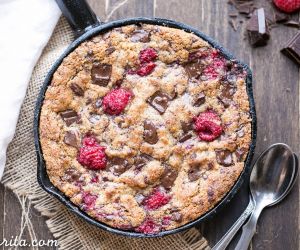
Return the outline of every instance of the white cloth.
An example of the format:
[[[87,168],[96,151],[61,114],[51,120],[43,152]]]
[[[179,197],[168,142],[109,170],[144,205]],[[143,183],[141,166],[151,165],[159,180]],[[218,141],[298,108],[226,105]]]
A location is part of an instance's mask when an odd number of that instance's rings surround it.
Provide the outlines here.
[[[0,179],[2,177],[6,159],[6,151],[9,143],[13,137],[21,105],[23,101],[32,71],[43,49],[47,43],[60,16],[60,11],[54,0],[0,0]]]

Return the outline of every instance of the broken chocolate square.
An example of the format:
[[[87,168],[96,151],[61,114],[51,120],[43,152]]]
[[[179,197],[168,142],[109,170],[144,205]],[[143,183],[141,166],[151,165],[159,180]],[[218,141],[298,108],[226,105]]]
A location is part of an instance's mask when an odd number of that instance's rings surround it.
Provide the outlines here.
[[[165,93],[164,93],[160,91],[156,91],[148,100],[149,104],[161,114],[163,114],[166,110],[168,106],[170,100],[171,100],[170,96]]]
[[[76,112],[76,111],[69,109],[70,110],[66,110],[60,113],[60,114],[62,118],[66,124],[68,126],[69,126],[75,122],[79,122],[80,121],[80,117],[79,116]]]
[[[247,29],[250,43],[251,45],[256,47],[258,46],[262,46],[266,45],[268,40],[269,40],[270,36],[268,25],[266,21],[265,12],[263,8],[260,8],[254,12],[247,25]]]
[[[95,62],[92,67],[91,72],[92,83],[96,85],[103,86],[103,87],[107,86],[110,80],[112,72],[112,65],[106,64],[102,64],[98,62]]]
[[[283,53],[287,56],[293,60],[298,64],[300,65],[300,32],[298,32],[287,44],[281,51]]]

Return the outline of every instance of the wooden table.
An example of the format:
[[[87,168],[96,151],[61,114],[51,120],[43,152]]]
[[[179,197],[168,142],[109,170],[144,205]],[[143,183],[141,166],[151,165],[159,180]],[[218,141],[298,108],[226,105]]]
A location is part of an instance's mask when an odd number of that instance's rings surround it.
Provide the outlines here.
[[[249,64],[253,71],[254,79],[254,89],[258,120],[258,135],[256,155],[269,145],[276,142],[283,142],[289,144],[299,155],[299,71],[297,66],[279,52],[286,40],[296,33],[297,29],[281,26],[273,29],[271,39],[267,47],[253,49],[248,45],[248,41],[244,39],[244,30],[245,24],[240,24],[236,33],[229,24],[228,13],[232,11],[232,6],[228,5],[226,0],[114,0],[107,1],[103,0],[89,0],[96,13],[104,21],[106,16],[110,16],[109,20],[138,16],[154,16],[172,19],[188,24],[197,28],[212,37],[225,47],[238,58]],[[277,206],[264,211],[259,221],[256,234],[252,245],[253,249],[276,250],[294,250],[299,249],[299,180],[296,186],[286,200]],[[215,244],[240,214],[248,202],[248,193],[246,183],[232,201],[215,218],[198,226],[211,245]],[[0,186],[0,240],[3,236],[8,239],[19,234],[21,224],[20,219],[21,209],[18,201],[10,191]],[[53,238],[45,225],[45,219],[39,216],[33,208],[31,212],[33,226],[39,239],[48,239]],[[23,239],[29,239],[28,231],[25,231]],[[266,6],[270,5],[267,0],[259,1]],[[122,4],[115,11],[111,12],[118,3]],[[110,5],[105,7],[105,1]],[[298,19],[298,14],[292,18]],[[233,249],[234,243],[229,248]]]

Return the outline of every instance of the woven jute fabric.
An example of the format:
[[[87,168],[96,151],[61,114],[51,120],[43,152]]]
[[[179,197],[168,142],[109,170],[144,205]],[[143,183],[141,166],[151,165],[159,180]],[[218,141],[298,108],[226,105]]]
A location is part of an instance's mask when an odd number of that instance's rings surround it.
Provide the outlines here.
[[[209,249],[206,241],[201,235],[198,230],[194,228],[182,233],[161,238],[145,239],[138,239],[125,237],[112,234],[90,225],[70,212],[61,203],[41,189],[37,182],[36,174],[37,164],[33,135],[33,117],[36,100],[40,89],[46,75],[51,66],[73,39],[73,33],[63,17],[59,22],[52,37],[37,64],[34,70],[21,111],[16,131],[15,136],[9,147],[7,154],[7,163],[4,176],[2,181],[4,185],[13,190],[21,202],[24,210],[22,213],[29,228],[30,235],[34,238],[35,234],[28,215],[28,209],[24,203],[26,200],[36,208],[43,215],[48,217],[47,221],[47,225],[54,236],[58,240],[60,249],[114,249],[112,250],[133,249],[154,250],[161,249],[168,250],[185,249],[194,250]]]

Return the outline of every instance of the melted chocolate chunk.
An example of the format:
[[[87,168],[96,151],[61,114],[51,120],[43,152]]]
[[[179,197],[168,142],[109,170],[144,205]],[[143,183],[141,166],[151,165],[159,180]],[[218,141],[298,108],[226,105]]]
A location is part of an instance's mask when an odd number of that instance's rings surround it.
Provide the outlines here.
[[[78,132],[72,131],[67,131],[65,134],[64,139],[64,143],[70,146],[77,148],[79,147],[79,141],[80,141]]]
[[[170,96],[165,93],[164,93],[160,91],[156,91],[148,100],[149,104],[161,114],[163,114],[166,110],[169,104],[170,99],[171,100]]]
[[[190,79],[193,78],[194,78],[198,79],[201,75],[202,72],[204,68],[204,66],[200,59],[196,59],[198,60],[189,61],[191,62],[186,63],[184,67]]]
[[[189,131],[193,129],[193,126],[192,122],[187,122],[181,121],[181,126],[184,133],[188,133]]]
[[[199,93],[195,99],[193,105],[197,107],[198,107],[205,103],[205,94],[203,93]]]
[[[191,137],[192,139],[192,134],[190,133],[186,133],[188,134],[185,134],[181,137],[180,138],[178,141],[181,143],[182,143],[190,139]]]
[[[75,83],[71,83],[70,87],[72,91],[73,91],[75,95],[79,96],[83,96],[84,95],[84,91],[79,85]]]
[[[92,67],[91,73],[92,83],[104,87],[108,85],[112,72],[112,66],[108,64],[102,64],[98,62],[95,62]]]
[[[219,98],[223,104],[225,108],[229,107],[232,101],[233,96],[236,91],[236,87],[230,84],[226,83],[227,84],[223,84],[223,89],[222,87],[221,93],[219,97]]]
[[[233,163],[232,153],[228,150],[215,150],[217,162],[222,165],[227,167],[228,166],[232,165]]]
[[[156,128],[154,124],[150,121],[146,120],[144,123],[144,139],[147,143],[152,144],[156,144],[158,141],[158,136]]]
[[[146,30],[140,29],[136,29],[138,30],[133,31],[131,39],[132,42],[141,42],[145,43],[150,42],[150,33],[145,31]]]
[[[178,175],[178,172],[172,168],[168,166],[166,166],[163,174],[161,178],[161,184],[164,188],[169,189],[173,186],[173,184],[175,181]]]
[[[73,110],[66,110],[60,113],[60,114],[62,118],[66,124],[68,126],[69,126],[75,122],[77,122],[77,124],[80,120],[80,118],[78,114]]]
[[[78,181],[80,177],[80,174],[78,170],[72,167],[70,168],[69,168],[65,171],[65,175],[63,176],[63,180],[64,180],[69,182]]]
[[[270,37],[269,27],[268,26],[265,15],[265,11],[262,7],[254,12],[248,23],[247,28],[250,44],[253,46],[262,46],[266,45]]]
[[[134,163],[134,165],[139,169],[140,169],[145,165],[146,165],[147,162],[152,160],[153,158],[149,155],[143,153],[139,155],[135,158]]]
[[[207,190],[208,200],[209,201],[211,202],[214,201],[215,197],[214,196],[215,193],[213,189],[210,188]]]
[[[125,172],[129,167],[129,164],[127,160],[119,157],[114,157],[110,159],[108,163],[108,167],[114,174],[118,176]]]
[[[115,47],[111,46],[109,47],[105,50],[105,51],[107,55],[110,55],[111,54],[116,50]]]
[[[247,151],[247,149],[245,148],[238,148],[235,152],[235,153],[237,160],[237,161],[241,162],[243,160],[244,156]]]
[[[188,177],[191,182],[198,180],[201,176],[201,172],[200,168],[195,166],[196,167],[192,167],[188,172]]]
[[[172,220],[176,221],[177,222],[181,222],[183,218],[183,215],[179,212],[174,212],[172,215]]]

